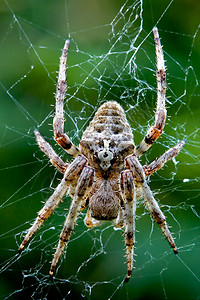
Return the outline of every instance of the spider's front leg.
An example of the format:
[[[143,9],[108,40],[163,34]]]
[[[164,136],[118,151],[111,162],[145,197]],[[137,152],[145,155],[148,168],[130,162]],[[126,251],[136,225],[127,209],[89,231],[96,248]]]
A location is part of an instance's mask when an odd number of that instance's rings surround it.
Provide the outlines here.
[[[23,249],[24,247],[31,238],[35,233],[41,226],[46,219],[48,219],[51,214],[52,213],[68,190],[69,186],[77,177],[82,171],[84,167],[87,163],[87,161],[84,157],[80,156],[78,156],[68,167],[62,180],[55,190],[54,192],[46,202],[43,208],[38,212],[38,216],[33,224],[29,229],[26,235],[25,236],[23,241],[19,248],[18,252],[20,253]]]
[[[171,233],[167,225],[164,214],[161,211],[157,202],[154,198],[152,193],[145,179],[145,174],[142,166],[135,155],[131,155],[126,158],[126,167],[129,169],[133,172],[134,180],[137,184],[137,185],[141,187],[143,196],[146,204],[155,222],[158,224],[169,243],[173,249],[175,254],[179,253],[178,252],[178,251]]]
[[[162,133],[165,124],[166,116],[165,102],[166,86],[166,75],[163,52],[159,37],[158,30],[155,26],[153,30],[155,44],[157,61],[157,71],[156,75],[157,79],[157,106],[155,116],[155,123],[148,131],[144,139],[138,147],[137,146],[136,153],[137,157],[139,157],[149,149],[155,141]]]
[[[73,200],[69,210],[68,216],[67,217],[62,231],[60,235],[60,240],[53,258],[50,270],[50,276],[52,277],[56,266],[59,259],[64,249],[66,243],[69,239],[72,231],[74,228],[78,213],[80,212],[82,199],[83,200],[88,197],[91,188],[93,183],[94,173],[94,169],[88,166],[85,166],[78,180]]]
[[[40,131],[36,130],[34,131],[36,139],[36,140],[40,148],[45,154],[49,159],[52,165],[57,168],[60,172],[64,174],[68,166],[68,164],[64,162],[63,161],[56,153],[49,143],[45,140],[39,132]]]
[[[53,122],[54,133],[54,137],[56,141],[66,152],[74,157],[75,157],[80,153],[78,149],[70,140],[70,139],[66,133],[64,133],[64,103],[66,88],[67,87],[66,82],[66,67],[68,50],[70,42],[69,40],[66,40],[62,53],[60,60],[58,79],[56,93],[56,97],[55,116]]]
[[[136,200],[136,195],[134,181],[133,175],[131,170],[126,170],[121,172],[121,187],[122,195],[124,202],[124,214],[125,236],[126,249],[127,267],[127,275],[124,282],[128,282],[131,276],[133,265],[133,254],[135,239],[135,222]]]

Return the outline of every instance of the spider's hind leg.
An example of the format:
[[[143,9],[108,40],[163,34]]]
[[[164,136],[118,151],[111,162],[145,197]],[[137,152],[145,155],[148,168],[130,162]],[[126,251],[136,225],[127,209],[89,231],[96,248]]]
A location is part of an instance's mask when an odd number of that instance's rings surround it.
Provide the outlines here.
[[[62,231],[60,235],[60,239],[53,258],[51,265],[50,272],[50,276],[52,277],[56,266],[61,255],[64,249],[66,243],[69,239],[72,231],[73,231],[76,220],[81,208],[81,203],[83,199],[87,198],[93,183],[94,172],[93,168],[89,167],[90,166],[85,166],[77,182],[77,186],[76,188],[74,197],[70,207],[69,212],[67,217]]]
[[[20,253],[23,249],[24,247],[31,238],[41,226],[44,222],[47,218],[48,219],[51,214],[58,205],[61,200],[66,193],[70,185],[73,181],[80,174],[84,167],[87,163],[87,161],[84,157],[80,156],[78,156],[68,167],[62,180],[53,193],[46,202],[42,209],[38,212],[38,216],[33,224],[28,230],[27,234],[25,235],[24,239],[19,248],[18,252]]]
[[[145,174],[141,164],[140,163],[135,155],[132,155],[126,158],[126,162],[127,168],[129,168],[132,170],[135,182],[141,187],[142,193],[146,204],[155,222],[158,224],[169,243],[173,249],[175,254],[179,253],[178,252],[178,251],[171,233],[167,225],[165,216],[164,215],[159,207],[159,206],[156,200],[154,199],[153,194],[150,189],[147,183],[145,178]]]
[[[124,203],[122,208],[122,204],[121,202],[121,206],[119,210],[118,216],[114,223],[114,226],[117,228],[122,228],[124,225]]]
[[[126,248],[127,268],[127,275],[124,282],[128,282],[131,276],[133,265],[133,255],[135,239],[135,221],[136,201],[136,197],[134,180],[132,171],[130,170],[126,170],[121,173],[121,188],[122,194],[124,201],[124,215],[125,237]]]
[[[173,250],[176,255],[178,252],[178,251],[171,233],[167,225],[165,216],[164,215],[159,207],[158,203],[157,202],[154,198],[152,193],[149,187],[146,182],[144,182],[142,187],[144,199],[147,206],[155,222],[158,224]]]
[[[99,221],[93,218],[92,218],[90,209],[88,208],[84,221],[85,225],[89,228],[92,228],[97,226],[101,223]]]

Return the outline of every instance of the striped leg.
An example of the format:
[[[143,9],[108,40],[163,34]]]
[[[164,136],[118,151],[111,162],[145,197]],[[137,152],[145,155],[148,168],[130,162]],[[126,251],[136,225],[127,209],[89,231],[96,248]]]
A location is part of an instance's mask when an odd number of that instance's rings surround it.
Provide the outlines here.
[[[144,165],[143,168],[146,176],[149,176],[163,167],[164,164],[169,160],[176,156],[181,151],[184,146],[186,142],[187,141],[183,140],[175,146],[171,148],[167,151],[159,158],[155,160],[148,165]]]
[[[60,240],[53,258],[50,270],[50,277],[52,277],[56,266],[60,257],[63,252],[66,243],[69,239],[72,231],[74,227],[76,220],[81,208],[81,200],[84,200],[88,195],[92,186],[93,182],[94,172],[93,168],[86,166],[85,166],[78,180],[76,189],[74,197],[67,217],[62,231],[60,235]]]
[[[135,221],[136,201],[136,197],[134,181],[133,175],[131,170],[126,170],[121,173],[121,189],[124,201],[124,214],[125,236],[126,249],[127,267],[127,275],[124,282],[128,282],[131,276],[133,265],[133,257],[135,238]]]
[[[121,202],[121,206],[119,210],[118,216],[114,223],[114,225],[117,227],[115,228],[120,228],[124,227],[124,203],[122,208],[122,204]]]
[[[19,254],[22,251],[24,247],[31,238],[35,233],[41,226],[45,220],[49,218],[49,217],[53,211],[58,205],[61,200],[66,193],[68,189],[70,184],[77,178],[82,171],[87,162],[87,161],[84,157],[78,156],[69,166],[62,180],[55,190],[54,192],[46,202],[43,208],[38,212],[38,216],[33,224],[29,229],[23,241],[18,250]]]
[[[175,254],[179,253],[178,252],[178,251],[171,233],[167,225],[165,217],[160,208],[157,202],[154,198],[152,193],[149,187],[145,181],[142,185],[142,189],[145,202],[155,222],[158,224],[169,243],[170,245],[173,249]]]
[[[66,152],[74,157],[75,157],[79,154],[80,154],[78,149],[70,140],[70,139],[66,133],[64,133],[64,103],[66,88],[67,87],[66,82],[66,67],[68,50],[70,41],[66,40],[62,53],[60,60],[58,79],[56,93],[56,97],[55,116],[53,122],[54,133],[54,137],[56,141]]]
[[[68,164],[63,162],[63,160],[58,156],[49,143],[45,141],[45,140],[41,135],[38,130],[36,130],[34,131],[36,139],[36,140],[40,148],[45,154],[49,159],[53,166],[57,168],[60,172],[64,174],[68,166]]]
[[[88,208],[86,215],[84,219],[85,226],[86,225],[88,228],[92,228],[97,226],[101,223],[99,221],[94,219],[95,218],[92,218],[90,209]]]
[[[132,155],[126,158],[126,164],[127,168],[131,170],[133,172],[133,176],[135,181],[135,184],[141,187],[143,196],[146,204],[154,220],[160,227],[169,243],[173,249],[175,254],[178,253],[174,240],[168,228],[164,215],[160,209],[158,204],[156,200],[155,200],[151,191],[145,180],[145,174],[143,168],[135,155]]]
[[[139,157],[149,149],[155,141],[162,133],[165,124],[166,116],[165,102],[166,88],[166,74],[164,60],[163,52],[159,37],[158,30],[155,26],[153,30],[155,44],[157,61],[157,106],[155,116],[155,124],[148,130],[147,134],[144,139],[138,147],[137,146],[136,153],[137,157]]]

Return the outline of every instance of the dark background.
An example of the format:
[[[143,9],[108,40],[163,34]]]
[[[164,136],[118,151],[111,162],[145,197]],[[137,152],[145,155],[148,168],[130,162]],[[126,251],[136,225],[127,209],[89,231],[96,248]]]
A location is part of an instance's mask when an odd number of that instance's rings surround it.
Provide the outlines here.
[[[84,297],[90,299],[196,299],[200,296],[199,229],[199,176],[199,118],[200,40],[199,25],[200,3],[196,1],[143,1],[141,14],[140,2],[126,1],[103,0],[29,1],[1,1],[0,6],[0,175],[1,198],[0,203],[0,258],[1,262],[0,285],[0,299],[80,299]],[[107,99],[117,100],[125,108],[137,145],[145,134],[149,120],[152,124],[156,98],[155,63],[155,51],[151,30],[156,24],[159,28],[168,68],[168,119],[163,136],[141,160],[143,164],[154,159],[160,155],[179,140],[186,138],[188,143],[177,159],[151,178],[150,185],[164,212],[175,236],[179,251],[177,257],[173,254],[158,228],[154,226],[142,202],[138,204],[137,219],[135,268],[130,282],[124,285],[123,281],[126,271],[122,231],[114,231],[112,226],[106,223],[102,227],[88,232],[82,221],[84,213],[80,218],[65,255],[60,260],[54,282],[48,280],[49,265],[70,201],[66,199],[36,235],[20,257],[17,253],[17,248],[22,240],[24,231],[30,226],[42,204],[48,197],[62,176],[49,167],[48,161],[39,150],[35,142],[33,131],[36,127],[54,147],[50,125],[52,120],[55,86],[60,53],[66,38],[71,39],[68,67],[68,91],[66,109],[66,130],[77,146],[82,132],[101,102]],[[119,36],[123,37],[112,49],[115,54],[108,56],[108,52]],[[66,159],[70,159],[56,145],[54,149]],[[133,45],[137,50],[129,48],[139,31],[140,26],[141,32]],[[128,62],[133,57],[130,70]],[[133,21],[137,13],[139,18]]]

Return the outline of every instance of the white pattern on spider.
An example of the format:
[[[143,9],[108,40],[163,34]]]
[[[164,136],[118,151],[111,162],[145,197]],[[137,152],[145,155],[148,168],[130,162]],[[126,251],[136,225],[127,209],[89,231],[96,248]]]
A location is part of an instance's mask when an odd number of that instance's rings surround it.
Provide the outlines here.
[[[149,149],[154,142],[162,133],[166,117],[165,101],[166,85],[166,76],[163,53],[157,28],[153,29],[157,61],[157,106],[155,116],[155,124],[148,131],[144,139],[139,146],[135,148],[132,132],[122,108],[117,102],[111,101],[106,102],[99,108],[91,122],[84,132],[78,149],[64,132],[64,113],[63,109],[66,87],[66,63],[69,44],[69,40],[66,41],[61,57],[56,94],[56,104],[53,124],[55,140],[64,150],[75,158],[71,164],[64,163],[49,144],[43,138],[37,130],[35,130],[36,139],[40,148],[49,158],[51,162],[64,176],[62,180],[39,213],[34,223],[28,231],[19,249],[19,253],[33,235],[50,215],[67,192],[71,195],[73,199],[53,258],[50,270],[50,277],[54,272],[55,268],[74,227],[78,215],[81,209],[89,206],[85,219],[85,224],[89,227],[97,226],[103,220],[113,221],[116,226],[125,228],[125,236],[127,267],[126,283],[130,279],[133,266],[133,250],[135,239],[135,220],[136,202],[138,194],[142,194],[146,205],[155,221],[159,226],[175,253],[178,252],[173,238],[168,228],[164,215],[161,211],[146,181],[145,177],[160,169],[167,161],[177,155],[185,144],[184,140],[166,152],[159,158],[148,165],[142,166],[137,158]]]

